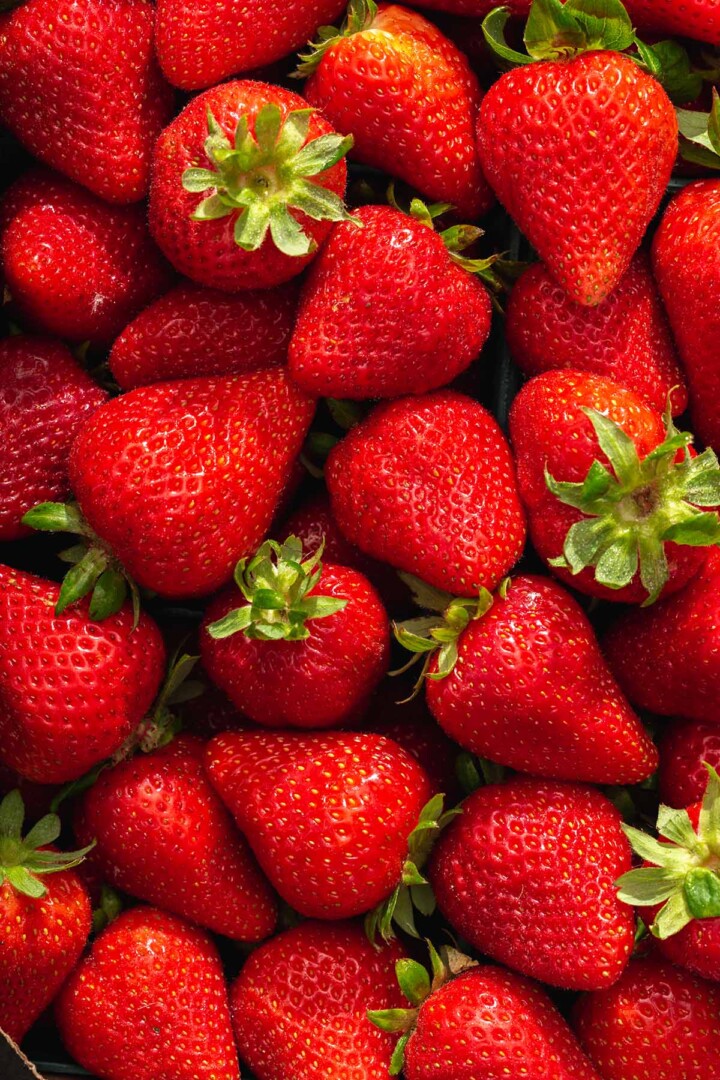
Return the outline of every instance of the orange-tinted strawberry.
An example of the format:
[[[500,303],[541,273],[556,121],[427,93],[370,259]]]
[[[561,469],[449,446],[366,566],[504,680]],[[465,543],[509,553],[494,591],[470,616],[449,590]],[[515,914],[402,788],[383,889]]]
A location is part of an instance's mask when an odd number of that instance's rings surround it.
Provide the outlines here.
[[[707,772],[705,762],[720,770],[720,724],[711,722],[676,720],[665,727],[661,735],[659,744],[660,764],[658,775],[658,785],[661,801],[669,806],[682,809],[701,800],[707,785]]]

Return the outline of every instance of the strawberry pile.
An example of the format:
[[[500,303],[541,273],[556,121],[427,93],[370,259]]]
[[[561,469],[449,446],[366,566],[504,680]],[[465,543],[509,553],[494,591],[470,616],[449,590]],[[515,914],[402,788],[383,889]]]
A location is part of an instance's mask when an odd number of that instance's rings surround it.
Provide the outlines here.
[[[101,1080],[694,1080],[720,1080],[720,462],[720,24],[719,0],[407,0],[248,0],[0,0],[0,274],[0,940],[0,1031],[50,1073],[52,1057]]]

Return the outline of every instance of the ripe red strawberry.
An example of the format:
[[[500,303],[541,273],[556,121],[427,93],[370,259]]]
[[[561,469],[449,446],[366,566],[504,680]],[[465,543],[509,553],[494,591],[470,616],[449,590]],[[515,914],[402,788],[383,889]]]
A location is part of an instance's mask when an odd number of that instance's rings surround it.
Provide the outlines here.
[[[693,424],[700,439],[707,444],[720,444],[720,411],[717,404],[720,393],[720,371],[716,362],[720,345],[720,319],[716,302],[717,290],[720,285],[720,181],[699,181],[690,185],[673,200],[666,211],[653,243],[653,263],[655,276],[669,316],[676,342],[688,376]]]
[[[0,758],[24,776],[40,783],[61,783],[79,777],[103,759],[113,754],[139,724],[154,698],[162,679],[166,652],[158,628],[148,616],[142,614],[136,627],[129,604],[101,625],[91,620],[86,602],[64,615],[53,613],[61,589],[55,583],[5,567],[0,567]]]
[[[369,555],[415,575],[429,583],[456,595],[473,596],[480,585],[492,590],[520,556],[525,542],[525,527],[510,450],[495,420],[479,403],[453,391],[441,391],[418,398],[407,398],[381,405],[349,432],[329,456],[325,473],[335,518],[346,537]]]
[[[604,1080],[700,1080],[720,1080],[720,1063],[717,1056],[717,1047],[720,1040],[720,989],[654,956],[632,960],[615,986],[584,995],[577,1003],[574,1012],[574,1026],[582,1043]]]
[[[563,580],[586,594],[629,603],[652,601],[684,586],[708,557],[703,547],[720,541],[720,522],[715,511],[697,509],[720,504],[720,469],[711,449],[693,458],[685,448],[692,444],[692,435],[678,433],[668,418],[665,432],[662,417],[632,391],[600,376],[570,371],[552,371],[535,377],[523,388],[513,404],[510,416],[510,433],[516,456],[520,492],[528,512],[530,535],[538,552]]]
[[[567,989],[600,989],[617,981],[633,949],[635,923],[632,910],[616,899],[613,882],[631,866],[630,846],[622,835],[620,813],[595,789],[581,785],[523,778],[479,789],[463,803],[463,811],[440,839],[431,858],[429,876],[440,908],[455,929],[480,952],[524,974]]]
[[[72,441],[80,425],[107,398],[107,394],[86,374],[65,346],[49,339],[18,336],[0,342],[0,429],[3,433],[3,451],[0,460],[0,540],[13,540],[28,535],[31,530],[21,524],[21,518],[31,507],[44,500],[64,499],[69,493],[67,461]]]
[[[675,808],[685,808],[701,800],[707,787],[707,769],[703,766],[705,762],[720,770],[720,728],[716,718],[716,723],[676,720],[665,727],[660,739],[660,765],[658,777],[659,794],[663,803]]]
[[[293,285],[262,292],[247,292],[235,296],[183,282],[149,306],[126,327],[114,343],[109,359],[112,374],[122,389],[127,390],[160,381],[200,376],[236,375],[281,365],[285,362],[295,317],[297,294]]]
[[[32,327],[77,342],[109,343],[140,310],[169,287],[173,274],[148,235],[144,207],[112,207],[63,177],[43,170],[29,170],[7,191],[0,215],[0,241],[4,274],[13,304],[22,319]]]
[[[215,945],[204,931],[155,908],[140,907],[124,912],[103,931],[65,985],[57,1001],[56,1016],[62,1039],[71,1056],[87,1070],[108,1080],[157,1080],[161,1077],[188,1080],[212,1076],[214,1080],[240,1080],[223,970]]]
[[[234,81],[217,86],[194,98],[161,134],[155,146],[150,197],[150,228],[158,244],[179,271],[203,285],[228,291],[273,287],[303,271],[330,230],[331,223],[348,217],[342,203],[347,172],[343,157],[353,140],[339,136],[323,116],[296,94],[277,86],[251,81]]]
[[[474,127],[483,94],[465,56],[441,31],[419,14],[398,5],[361,0],[353,0],[344,27],[334,36],[321,35],[320,43],[311,47],[298,71],[309,76],[305,95],[339,130],[351,133],[354,139],[353,156],[365,164],[380,168],[407,182],[427,198],[450,203],[471,221],[490,208],[493,200],[479,164]]]
[[[19,1044],[31,1026],[55,996],[66,977],[77,963],[90,931],[91,919],[90,904],[86,890],[72,868],[82,859],[84,852],[64,853],[48,848],[60,835],[60,821],[54,814],[43,817],[23,839],[22,832],[24,809],[21,795],[16,791],[7,795],[0,804],[0,920],[3,929],[0,953],[0,1030]]]
[[[146,0],[28,0],[13,11],[0,15],[0,119],[34,155],[110,202],[125,203],[142,200],[148,189],[150,156],[154,140],[171,115],[173,95],[161,77],[154,58],[153,41],[154,9]],[[73,261],[82,255],[70,247]]]
[[[611,295],[594,309],[573,302],[541,263],[530,266],[515,284],[507,304],[506,333],[513,359],[526,375],[534,375],[552,369],[570,369],[604,376],[634,391],[660,413],[664,411],[671,389],[673,415],[680,415],[687,406],[687,391],[665,314],[645,254],[635,255],[627,272]]]
[[[359,924],[306,922],[283,933],[253,952],[230,991],[232,1019],[240,1054],[259,1080],[315,1080],[324,1073],[333,1080],[386,1080],[392,1051],[392,1039],[374,1028],[366,1016],[366,1009],[388,1003],[402,1003],[395,977],[395,962],[403,954],[395,942],[378,951],[369,943]]]
[[[257,941],[269,935],[275,927],[276,907],[270,888],[258,869],[244,839],[238,833],[203,771],[204,742],[192,736],[183,734],[164,747],[133,758],[103,772],[84,797],[76,817],[76,834],[81,843],[97,842],[90,859],[102,879],[111,885],[237,941]]]
[[[336,225],[310,272],[302,292],[300,310],[288,353],[291,377],[310,393],[320,396],[359,400],[424,392],[449,383],[478,357],[490,332],[491,310],[489,295],[480,281],[454,262],[440,234],[434,232],[430,218],[423,222],[389,207],[364,206],[353,215],[360,229],[347,222]]]
[[[211,86],[235,74],[266,66],[294,52],[308,41],[320,26],[334,20],[344,9],[347,0],[293,0],[289,3],[278,0],[255,0],[252,5],[239,9],[233,0],[158,0],[156,40],[158,58],[166,78],[174,85],[188,91]]]
[[[314,728],[337,726],[357,717],[388,668],[390,645],[389,620],[379,597],[368,580],[352,568],[320,563],[320,549],[303,561],[302,543],[292,536],[282,546],[271,540],[263,544],[251,560],[242,559],[235,571],[236,588],[226,590],[209,606],[200,635],[201,655],[209,676],[248,718],[264,726]]]

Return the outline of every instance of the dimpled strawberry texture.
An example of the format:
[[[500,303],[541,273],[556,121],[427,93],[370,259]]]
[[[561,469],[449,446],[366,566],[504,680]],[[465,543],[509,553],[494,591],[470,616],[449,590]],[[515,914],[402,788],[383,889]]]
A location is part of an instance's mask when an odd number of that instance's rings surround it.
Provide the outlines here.
[[[32,530],[21,524],[22,515],[42,501],[62,501],[69,493],[67,461],[72,441],[79,427],[88,416],[107,399],[107,394],[86,374],[66,347],[57,341],[17,335],[0,342],[0,427],[3,433],[3,452],[0,461],[0,540],[14,540],[30,534]]]
[[[205,932],[155,908],[139,907],[122,913],[95,941],[90,952],[71,975],[56,1004],[56,1017],[62,1040],[73,1058],[90,1072],[107,1080],[199,1080],[240,1080],[223,969],[215,946]]]
[[[466,972],[444,985],[421,1005],[417,1024],[406,1047],[404,1074],[407,1080],[531,1080],[600,1080],[560,1015],[542,989],[534,983],[508,971],[485,965]]]
[[[293,284],[261,292],[249,292],[233,295],[187,283],[182,283],[149,306],[126,327],[114,343],[109,359],[112,374],[123,390],[155,382],[200,376],[237,375],[280,365],[285,362],[296,311],[297,291]]]
[[[482,953],[524,974],[566,989],[598,989],[616,982],[633,949],[635,925],[633,911],[617,899],[614,881],[631,867],[631,848],[620,830],[621,816],[612,804],[595,789],[580,785],[530,779],[516,779],[477,790],[463,803],[463,812],[441,837],[431,857],[430,877],[440,909],[457,931]]]
[[[507,305],[506,328],[508,343],[514,360],[525,374],[530,376],[554,369],[580,370],[607,377],[634,391],[659,412],[664,412],[671,389],[673,415],[680,415],[687,406],[687,390],[665,313],[651,273],[648,257],[639,252],[618,285],[608,298],[594,309],[574,303],[541,263],[531,265],[514,286]]]
[[[94,530],[105,540],[137,583],[169,597],[200,596],[214,591],[231,577],[236,561],[255,550],[265,534],[313,415],[314,403],[279,370],[223,379],[192,379],[138,388],[100,408],[82,429],[73,446],[70,459],[70,481],[82,509]]]
[[[479,403],[453,391],[441,391],[419,398],[407,398],[378,406],[366,419],[354,427],[332,451],[325,470],[334,516],[346,537],[366,553],[456,595],[473,596],[480,585],[492,590],[522,554],[526,533],[509,446],[495,420]]]
[[[594,307],[610,294],[623,276],[665,192],[677,153],[677,123],[673,106],[662,87],[629,58],[614,52],[587,53],[565,63],[551,62],[534,63],[503,74],[485,96],[478,121],[478,145],[484,171],[495,192],[564,290],[577,302]]]
[[[367,912],[387,897],[399,882],[407,851],[407,839],[432,793],[430,782],[420,765],[402,748],[382,736],[354,733],[325,733],[309,735],[252,732],[220,734],[208,744],[206,764],[210,779],[247,837],[265,873],[283,899],[307,918],[341,919]]]
[[[376,950],[366,938],[361,925],[349,922],[336,924],[307,922],[276,937],[252,953],[230,991],[232,1019],[240,1054],[258,1080],[316,1080],[327,1077],[336,1080],[386,1080],[396,1036],[379,1031],[367,1018],[366,1009],[400,1008],[406,1004],[395,977],[395,962],[404,955],[397,942]]]
[[[340,131],[354,135],[353,158],[386,171],[410,184],[428,199],[450,202],[464,218],[474,219],[489,209],[494,198],[483,176],[478,157],[474,125],[483,93],[465,55],[425,17],[394,4],[380,4],[370,28],[332,44],[306,85],[307,100],[319,108]]]
[[[720,723],[677,720],[665,726],[660,742],[660,765],[658,779],[661,802],[669,806],[682,809],[702,799],[708,783],[708,773],[704,763],[712,765],[716,770],[720,770]]]
[[[173,94],[161,76],[155,60],[153,41],[154,7],[146,0],[33,0],[0,17],[0,118],[32,154],[110,202],[125,203],[141,200],[148,191],[152,144],[172,112]]]
[[[158,58],[166,78],[175,86],[188,90],[204,88],[219,82],[231,75],[268,65],[294,52],[313,38],[319,26],[333,23],[346,8],[346,0],[244,0],[240,3],[235,0],[158,0],[156,37]]]
[[[61,783],[79,777],[104,758],[114,753],[139,723],[152,703],[163,676],[166,655],[160,633],[154,622],[144,613],[133,630],[133,613],[129,604],[102,622],[90,621],[85,600],[58,617],[53,612],[60,592],[57,584],[5,567],[0,567],[0,742],[2,760],[28,779],[43,783]]]
[[[296,94],[277,86],[254,81],[233,81],[213,88],[194,98],[163,132],[157,141],[153,159],[149,214],[150,228],[157,243],[178,270],[200,284],[230,292],[271,287],[291,279],[301,272],[314,256],[315,250],[304,256],[287,256],[277,248],[269,235],[255,252],[245,251],[234,242],[234,227],[238,214],[207,221],[192,221],[191,216],[208,193],[191,193],[184,190],[181,178],[186,169],[193,167],[211,168],[203,146],[208,135],[207,114],[209,109],[232,144],[240,117],[246,117],[251,132],[258,113],[268,103],[278,105],[283,121],[291,111],[307,109],[308,103]],[[343,198],[346,189],[347,166],[343,159],[316,177],[312,181]],[[319,247],[332,227],[331,221],[316,221],[299,211],[290,211],[310,239]],[[310,118],[306,142],[334,132],[333,127],[317,111]]]

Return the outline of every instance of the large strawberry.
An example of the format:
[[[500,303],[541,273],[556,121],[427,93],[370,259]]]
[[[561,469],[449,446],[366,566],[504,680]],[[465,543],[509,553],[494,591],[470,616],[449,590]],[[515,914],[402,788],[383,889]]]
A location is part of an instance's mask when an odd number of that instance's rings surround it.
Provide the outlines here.
[[[227,991],[220,958],[208,933],[155,908],[137,907],[122,914],[102,932],[63,988],[56,1005],[56,1016],[63,1042],[74,1059],[103,1080],[199,1080],[240,1080],[230,1018]]]
[[[153,700],[163,677],[165,652],[160,632],[149,617],[142,614],[136,626],[129,604],[100,625],[91,620],[86,602],[62,616],[54,613],[60,591],[59,585],[0,565],[0,758],[27,778],[43,783],[64,782],[78,777],[116,751],[139,724]]]
[[[580,785],[525,778],[479,789],[464,801],[462,813],[440,839],[431,858],[429,875],[439,906],[456,931],[481,952],[522,973],[554,985],[574,989],[598,989],[612,984],[620,975],[632,952],[635,927],[633,912],[616,898],[613,881],[632,866],[630,846],[622,833],[620,813],[598,790]]]
[[[48,848],[60,835],[60,822],[56,815],[45,816],[22,838],[24,807],[19,791],[7,795],[0,804],[0,918],[3,929],[0,953],[0,1030],[18,1043],[52,999],[78,960],[90,931],[91,917],[87,892],[73,869],[86,852],[64,853]]]
[[[169,287],[173,274],[148,234],[144,207],[113,207],[60,175],[39,169],[26,172],[6,193],[0,212],[0,249],[5,279],[12,304],[20,317],[32,327],[72,341],[108,344],[139,311]]]
[[[305,95],[340,130],[351,133],[354,139],[354,156],[365,164],[378,167],[404,180],[429,199],[450,203],[471,220],[488,209],[493,197],[483,176],[478,157],[474,127],[482,95],[466,56],[427,19],[401,6],[367,0],[351,0],[345,25],[333,34],[323,29],[319,41],[303,58],[299,73],[310,76]]]
[[[69,494],[67,462],[72,440],[83,422],[108,396],[83,370],[65,346],[49,339],[15,336],[0,342],[0,428],[3,434],[3,445],[0,457],[0,540],[13,540],[26,535],[31,531],[20,523],[23,514],[40,501],[62,499]]]
[[[552,371],[535,377],[524,387],[512,405],[509,428],[516,455],[520,492],[528,512],[530,534],[536,549],[562,579],[583,592],[609,600],[629,602],[652,601],[682,587],[697,572],[708,556],[703,547],[720,542],[720,521],[713,508],[720,504],[720,468],[712,449],[692,457],[692,435],[680,433],[632,391],[604,377],[571,371]]]
[[[35,156],[87,187],[107,201],[124,203],[142,200],[148,189],[150,156],[154,140],[171,113],[173,94],[161,77],[154,58],[153,39],[154,9],[148,0],[28,0],[13,11],[0,15],[0,119]]]
[[[368,554],[456,595],[473,596],[480,585],[492,590],[520,556],[525,542],[525,523],[518,496],[512,458],[506,440],[494,419],[480,404],[454,391],[440,391],[417,398],[406,398],[378,406],[365,420],[354,426],[331,453],[325,470],[334,516],[348,539]]]
[[[707,772],[704,762],[720,770],[720,727],[715,716],[715,722],[677,720],[665,726],[659,742],[660,764],[658,775],[658,788],[662,802],[672,807],[682,809],[701,800],[707,785]]]
[[[277,285],[299,274],[310,261],[334,222],[347,217],[342,200],[346,184],[346,166],[342,158],[353,141],[337,134],[325,118],[296,94],[277,86],[252,81],[232,81],[197,95],[161,134],[155,146],[150,197],[150,228],[159,246],[182,273],[201,284],[231,292]]]
[[[375,1028],[367,1018],[366,1009],[389,1004],[402,1004],[395,977],[395,962],[403,955],[395,942],[378,951],[368,942],[360,924],[306,922],[283,933],[253,952],[230,991],[232,1020],[241,1057],[251,1068],[258,1080],[315,1080],[324,1073],[333,1080],[386,1080],[392,1052],[392,1039]]]

